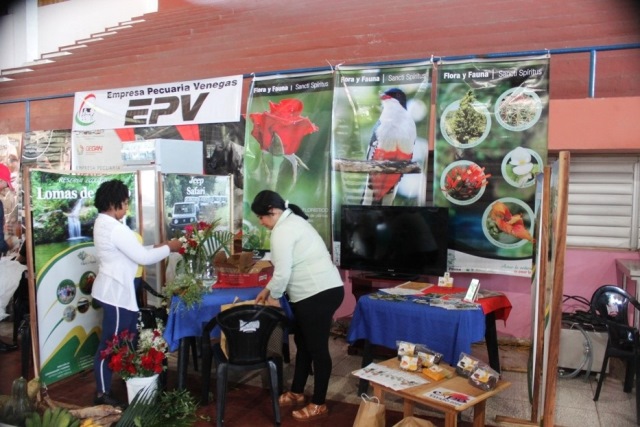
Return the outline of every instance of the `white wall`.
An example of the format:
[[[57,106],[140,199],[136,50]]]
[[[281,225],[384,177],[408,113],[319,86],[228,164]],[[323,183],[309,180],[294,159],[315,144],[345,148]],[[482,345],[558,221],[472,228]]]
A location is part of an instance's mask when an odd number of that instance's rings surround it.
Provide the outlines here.
[[[42,54],[56,52],[62,46],[74,45],[77,40],[89,38],[92,34],[103,32],[107,28],[147,13],[156,12],[158,8],[158,0],[72,0],[36,8],[37,0],[23,0],[14,3],[8,16],[0,18],[0,69],[19,67],[40,58]]]
[[[9,8],[9,15],[0,17],[0,69],[8,68],[8,65],[14,66],[15,64],[19,65],[24,61],[26,49],[26,2],[13,2]],[[37,0],[27,0],[31,2]]]

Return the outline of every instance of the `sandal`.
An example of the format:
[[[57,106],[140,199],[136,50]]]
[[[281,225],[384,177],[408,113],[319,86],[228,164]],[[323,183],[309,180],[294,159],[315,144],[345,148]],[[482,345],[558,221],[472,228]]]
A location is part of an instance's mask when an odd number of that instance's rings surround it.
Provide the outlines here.
[[[318,405],[311,403],[306,406],[300,410],[293,411],[292,414],[293,418],[298,421],[308,422],[327,417],[328,415],[328,409],[326,404]]]
[[[304,405],[305,399],[304,394],[300,393],[294,393],[289,391],[280,395],[278,400],[280,407]]]

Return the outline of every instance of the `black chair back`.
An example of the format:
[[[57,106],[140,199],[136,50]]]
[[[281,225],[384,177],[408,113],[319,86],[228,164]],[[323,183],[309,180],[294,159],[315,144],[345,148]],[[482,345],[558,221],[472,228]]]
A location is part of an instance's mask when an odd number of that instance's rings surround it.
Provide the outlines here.
[[[166,326],[168,319],[168,313],[166,307],[161,306],[159,307],[147,304],[146,292],[163,300],[166,299],[164,295],[158,292],[147,282],[143,279],[141,279],[139,284],[136,288],[136,297],[139,308],[139,323],[142,329],[154,329],[158,327],[158,321],[160,321]]]
[[[606,325],[609,337],[605,352],[598,382],[593,400],[598,401],[606,373],[610,357],[618,358],[626,362],[625,377],[623,391],[629,394],[632,390],[635,378],[636,398],[636,423],[640,425],[640,366],[640,338],[638,332],[629,316],[632,309],[636,320],[640,314],[640,303],[623,289],[613,285],[604,285],[596,290],[592,296],[590,303],[590,310],[592,314]]]
[[[629,306],[631,303],[632,308],[640,309],[640,304],[630,295],[624,290],[616,286],[610,285],[605,285],[596,290],[593,295],[590,303],[592,314],[605,324],[609,333],[609,345],[619,349],[632,351],[637,341],[637,332],[636,328],[632,326],[629,314]]]
[[[269,354],[267,350],[270,337],[278,325],[286,323],[287,318],[282,310],[271,306],[255,305],[240,305],[221,312],[216,316],[217,322],[225,336],[227,341],[227,352],[229,363],[239,365],[248,365],[265,362]]]

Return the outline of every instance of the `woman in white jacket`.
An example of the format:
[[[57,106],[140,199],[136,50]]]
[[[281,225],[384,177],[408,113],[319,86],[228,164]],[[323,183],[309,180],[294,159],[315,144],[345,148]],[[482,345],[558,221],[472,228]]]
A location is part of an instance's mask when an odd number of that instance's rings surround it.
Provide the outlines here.
[[[122,181],[115,179],[101,184],[96,193],[94,202],[99,214],[94,224],[93,238],[99,265],[98,273],[92,286],[92,297],[99,302],[103,310],[102,333],[101,340],[94,361],[94,371],[97,388],[95,404],[109,404],[115,406],[123,406],[110,395],[112,372],[108,365],[110,360],[101,358],[101,352],[107,348],[107,340],[126,329],[134,333],[137,329],[138,311],[134,286],[134,279],[139,265],[148,265],[156,263],[168,256],[170,252],[177,252],[181,246],[180,240],[175,239],[149,247],[142,246],[133,231],[121,221],[128,211],[129,189]]]
[[[300,207],[285,200],[278,194],[269,190],[264,190],[257,194],[251,206],[252,211],[258,216],[261,224],[271,231],[271,259],[274,266],[274,276],[256,299],[257,303],[265,302],[274,306],[285,291],[288,295],[294,316],[294,338],[297,348],[295,369],[291,389],[279,397],[280,406],[302,406],[305,402],[304,389],[313,366],[314,382],[313,394],[308,405],[292,412],[293,418],[299,421],[311,421],[328,416],[328,409],[325,402],[332,366],[328,343],[333,316],[344,298],[344,286],[338,270],[332,261],[325,243],[319,234],[307,220],[307,216]]]

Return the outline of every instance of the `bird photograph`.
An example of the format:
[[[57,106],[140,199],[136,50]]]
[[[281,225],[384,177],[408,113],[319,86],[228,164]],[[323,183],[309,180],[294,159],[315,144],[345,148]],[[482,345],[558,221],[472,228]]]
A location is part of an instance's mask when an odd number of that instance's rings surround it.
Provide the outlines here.
[[[382,108],[380,116],[373,128],[367,152],[367,160],[408,161],[412,159],[417,134],[416,123],[407,109],[407,96],[400,88],[392,88],[383,92],[380,97]],[[370,172],[367,177],[361,202],[362,205],[392,205],[396,195],[398,184],[402,177],[401,173]]]

